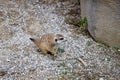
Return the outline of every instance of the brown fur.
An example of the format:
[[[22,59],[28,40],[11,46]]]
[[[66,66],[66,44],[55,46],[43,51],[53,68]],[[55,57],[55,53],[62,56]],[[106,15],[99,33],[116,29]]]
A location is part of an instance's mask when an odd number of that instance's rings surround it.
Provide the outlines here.
[[[38,46],[41,52],[45,55],[49,52],[54,55],[56,55],[58,48],[56,47],[57,43],[57,40],[61,40],[63,37],[63,35],[59,34],[54,35],[54,34],[49,33],[44,35],[39,39],[41,40],[37,40],[32,38],[29,39],[32,41]]]

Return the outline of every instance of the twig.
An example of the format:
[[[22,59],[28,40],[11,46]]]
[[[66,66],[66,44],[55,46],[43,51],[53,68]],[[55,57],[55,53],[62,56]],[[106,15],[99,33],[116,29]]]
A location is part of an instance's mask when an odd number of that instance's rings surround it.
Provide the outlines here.
[[[74,60],[75,59],[80,62],[86,67],[87,67],[87,65],[85,61],[81,58],[66,58],[68,59],[56,60],[57,61],[61,61],[70,60]]]
[[[77,58],[75,59],[82,63],[85,67],[87,66],[86,62],[81,58]]]

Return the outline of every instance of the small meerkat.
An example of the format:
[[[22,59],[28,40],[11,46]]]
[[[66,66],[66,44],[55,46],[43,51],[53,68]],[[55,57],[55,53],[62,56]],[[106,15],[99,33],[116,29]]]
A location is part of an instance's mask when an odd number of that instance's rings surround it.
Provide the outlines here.
[[[35,43],[37,47],[38,46],[41,52],[45,55],[49,52],[55,56],[57,53],[58,48],[57,45],[58,43],[56,42],[64,39],[64,36],[60,34],[57,34],[55,35],[51,33],[48,33],[44,35],[38,40],[31,38],[29,39],[34,42],[34,45]]]

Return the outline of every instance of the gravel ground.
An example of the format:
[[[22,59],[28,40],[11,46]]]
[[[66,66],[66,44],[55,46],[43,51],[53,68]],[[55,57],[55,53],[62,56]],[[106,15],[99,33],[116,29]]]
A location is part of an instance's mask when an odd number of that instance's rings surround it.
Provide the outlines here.
[[[71,2],[65,1],[67,2],[58,2],[53,4],[49,3],[47,5],[47,0],[43,2],[42,0],[41,1],[35,0],[0,0],[0,80],[120,80],[120,55],[115,53],[112,49],[95,42],[91,38],[80,33],[81,31],[76,27],[72,25],[65,22],[65,18],[69,16],[70,18],[70,16],[66,14],[73,8],[73,5],[75,8],[75,2],[69,3]],[[55,34],[60,33],[64,35],[67,40],[67,41],[60,44],[61,48],[62,48],[66,49],[64,53],[59,53],[56,58],[57,59],[53,60],[51,55],[49,55],[45,56],[35,50],[39,49],[28,39],[31,37],[37,38],[41,37],[41,36],[46,33],[53,33]],[[87,65],[83,65],[80,59],[84,60],[84,61]],[[91,43],[90,47],[89,45],[88,47],[87,43]]]

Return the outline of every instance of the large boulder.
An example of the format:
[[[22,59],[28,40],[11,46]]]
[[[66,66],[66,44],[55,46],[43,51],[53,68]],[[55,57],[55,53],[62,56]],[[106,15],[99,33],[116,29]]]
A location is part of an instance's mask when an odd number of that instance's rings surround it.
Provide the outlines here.
[[[120,47],[120,0],[81,0],[81,14],[82,18],[87,17],[88,23],[88,29],[91,35],[92,35],[94,39],[98,41],[103,42],[111,46],[115,46]]]

